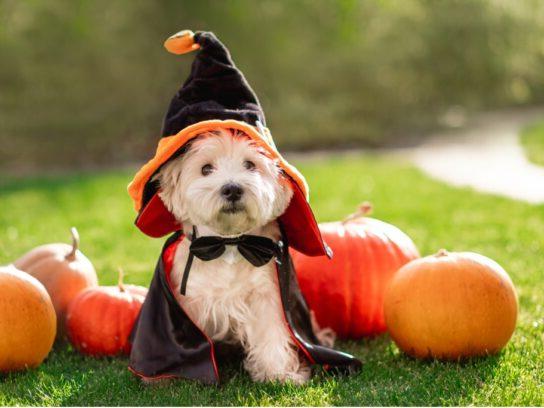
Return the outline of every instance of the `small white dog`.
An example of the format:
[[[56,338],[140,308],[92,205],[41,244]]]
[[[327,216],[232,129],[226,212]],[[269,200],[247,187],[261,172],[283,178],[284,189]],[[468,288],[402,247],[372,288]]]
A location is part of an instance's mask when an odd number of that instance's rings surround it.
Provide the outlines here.
[[[242,132],[220,129],[200,135],[183,155],[167,163],[157,175],[161,188],[160,196],[168,209],[183,225],[186,232],[196,225],[199,236],[212,235],[231,237],[246,234],[265,236],[276,241],[280,239],[280,231],[276,219],[287,209],[293,194],[290,185],[275,162]],[[195,260],[187,285],[186,297],[178,293],[189,252],[190,240],[183,240],[175,254],[172,279],[178,301],[191,318],[212,340],[242,345],[246,355],[244,365],[254,381],[289,380],[299,384],[306,382],[311,374],[310,368],[300,356],[284,320],[273,260],[261,267],[255,267],[242,257],[235,246],[227,246],[225,253],[216,259],[207,262]]]

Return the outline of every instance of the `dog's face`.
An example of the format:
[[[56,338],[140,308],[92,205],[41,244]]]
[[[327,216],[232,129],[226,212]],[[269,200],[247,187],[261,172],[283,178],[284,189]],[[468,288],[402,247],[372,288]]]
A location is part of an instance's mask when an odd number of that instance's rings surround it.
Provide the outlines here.
[[[161,187],[160,197],[168,208],[180,222],[188,221],[196,225],[205,225],[221,235],[238,235],[264,225],[280,216],[286,209],[293,195],[289,182],[282,174],[275,161],[270,158],[244,134],[237,131],[220,129],[200,136],[192,142],[186,153],[166,164],[158,175]]]

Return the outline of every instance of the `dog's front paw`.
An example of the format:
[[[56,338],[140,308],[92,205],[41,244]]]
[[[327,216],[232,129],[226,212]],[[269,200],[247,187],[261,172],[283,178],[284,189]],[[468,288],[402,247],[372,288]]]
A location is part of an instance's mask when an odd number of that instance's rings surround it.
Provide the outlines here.
[[[311,368],[307,366],[303,366],[298,371],[285,374],[282,378],[278,378],[279,381],[283,383],[288,383],[290,382],[296,385],[303,385],[308,382],[311,376]]]
[[[281,383],[292,383],[296,385],[302,385],[308,382],[311,376],[311,368],[308,366],[301,366],[297,371],[275,372],[264,372],[266,371],[252,372],[250,369],[249,373],[253,381],[258,382],[262,382],[277,381]]]

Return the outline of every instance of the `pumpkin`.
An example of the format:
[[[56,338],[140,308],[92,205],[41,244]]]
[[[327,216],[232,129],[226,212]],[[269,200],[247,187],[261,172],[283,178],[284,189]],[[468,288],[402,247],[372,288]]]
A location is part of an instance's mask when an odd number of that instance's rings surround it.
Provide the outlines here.
[[[50,297],[42,284],[36,279],[11,265],[0,268],[0,372],[15,371],[38,366],[46,357],[50,351],[55,340],[56,326],[56,316]]]
[[[68,336],[71,342],[77,350],[84,354],[96,356],[112,356],[120,354],[128,354],[130,350],[129,336],[131,332],[147,293],[147,289],[143,287],[123,284],[123,273],[119,270],[119,282],[117,286],[100,286],[86,289],[73,300],[69,307],[67,317],[67,326]]]
[[[418,250],[410,238],[396,227],[368,216],[372,208],[369,203],[363,203],[357,212],[349,216],[342,222],[323,223],[319,225],[323,237],[334,253],[332,260],[322,257],[309,257],[293,250],[292,255],[300,287],[309,307],[314,313],[319,326],[332,329],[341,338],[358,339],[364,336],[380,334],[386,330],[383,309],[384,292],[391,278],[400,267],[409,261],[419,257]]]
[[[468,252],[452,253],[442,250],[435,255],[413,261],[401,268],[392,280],[386,294],[385,305],[385,315],[388,328],[391,336],[401,350],[414,357],[425,358],[457,359],[465,357],[480,356],[496,353],[506,345],[515,328],[518,310],[517,296],[513,283],[502,267],[492,260],[479,254]]]
[[[78,250],[79,244],[79,235],[76,229],[72,227],[72,245],[61,243],[46,244],[33,249],[14,262],[15,267],[28,273],[36,278],[44,285],[52,300],[57,315],[58,329],[58,336],[62,337],[65,333],[65,318],[68,305],[76,295],[84,289],[98,284],[96,272],[91,262]]]

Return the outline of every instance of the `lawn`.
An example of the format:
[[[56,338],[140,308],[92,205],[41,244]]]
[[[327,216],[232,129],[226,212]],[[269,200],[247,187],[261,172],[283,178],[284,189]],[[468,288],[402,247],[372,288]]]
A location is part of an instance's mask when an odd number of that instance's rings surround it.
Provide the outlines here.
[[[541,120],[528,126],[522,130],[521,135],[521,142],[530,161],[540,165],[544,165],[544,120]]]
[[[389,158],[359,157],[305,160],[296,163],[307,177],[312,190],[312,204],[320,221],[335,220],[350,212],[364,199],[374,202],[376,217],[397,225],[412,237],[424,255],[440,249],[477,251],[497,260],[510,274],[518,290],[521,308],[518,326],[511,342],[499,355],[460,363],[424,362],[404,357],[386,335],[375,339],[341,343],[339,347],[357,355],[365,363],[362,373],[349,378],[315,377],[309,385],[302,387],[274,384],[253,384],[237,364],[231,364],[222,371],[224,382],[221,387],[203,386],[189,381],[179,381],[156,387],[143,386],[128,372],[126,359],[97,359],[82,357],[67,345],[58,344],[43,365],[27,372],[0,377],[0,405],[355,405],[544,405],[544,206],[535,206],[446,186],[428,178],[410,166]],[[7,263],[34,246],[48,242],[69,241],[69,226],[77,225],[82,239],[81,248],[93,261],[103,284],[115,284],[118,265],[127,272],[127,282],[147,285],[163,241],[144,237],[132,224],[134,215],[125,188],[132,174],[128,170],[53,178],[3,182],[0,188],[0,263]]]

